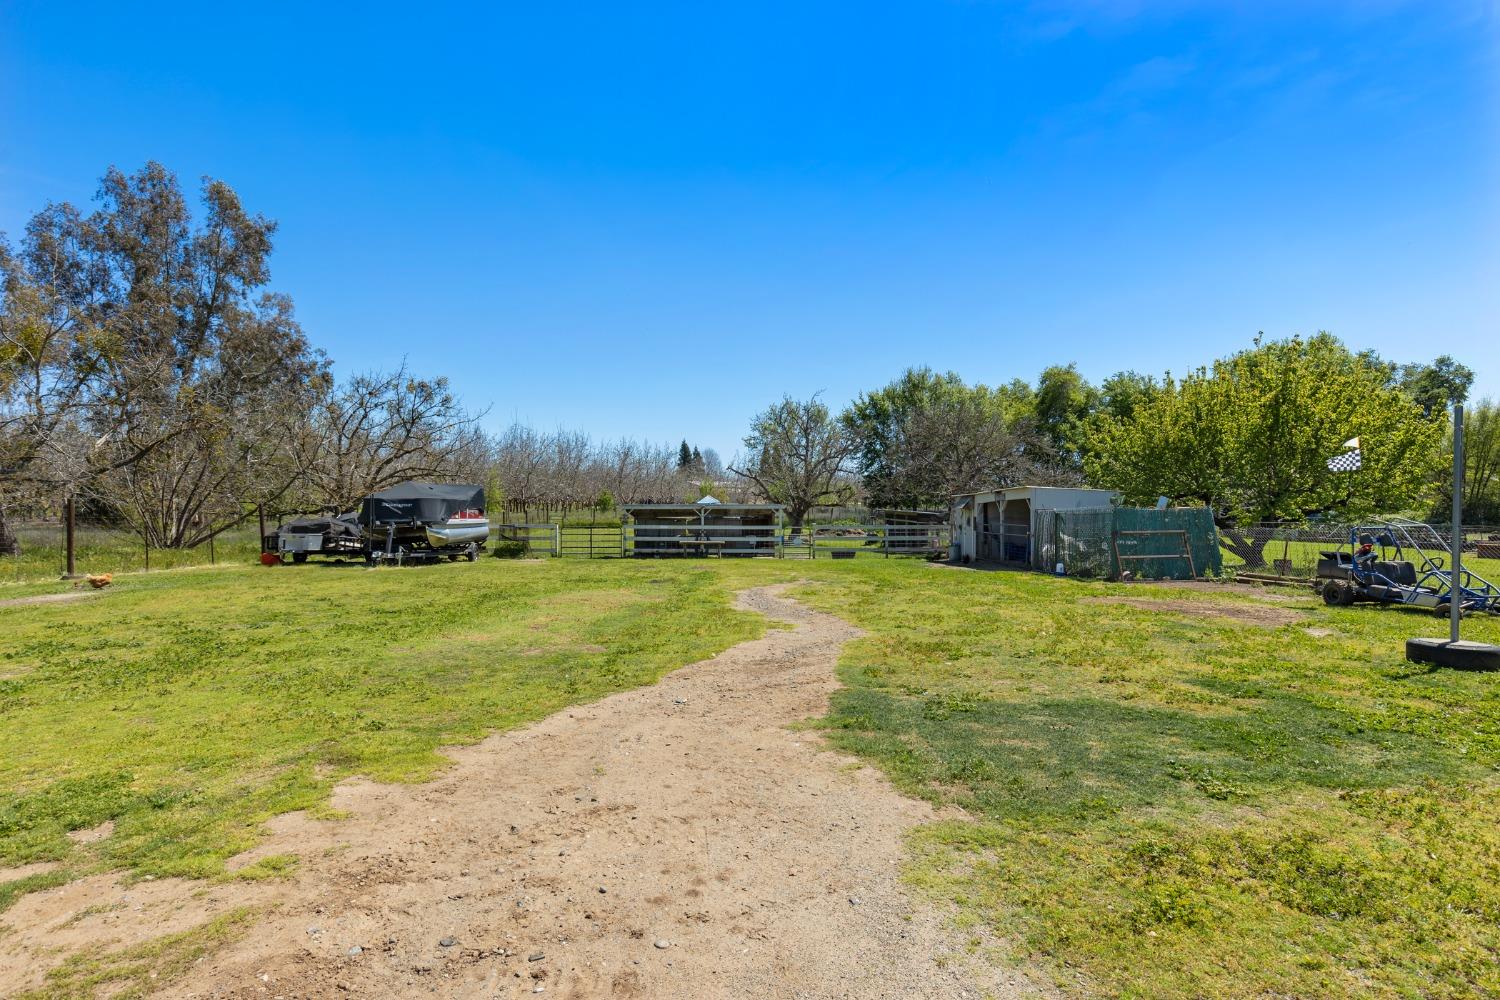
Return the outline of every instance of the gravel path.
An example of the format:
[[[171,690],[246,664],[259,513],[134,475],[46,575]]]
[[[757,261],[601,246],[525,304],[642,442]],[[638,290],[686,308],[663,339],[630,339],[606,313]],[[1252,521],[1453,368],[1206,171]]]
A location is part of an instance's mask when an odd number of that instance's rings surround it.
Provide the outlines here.
[[[273,885],[224,885],[192,897],[193,883],[156,883],[111,925],[76,919],[67,932],[129,938],[128,927],[187,923],[246,901],[275,907],[246,937],[204,961],[167,993],[187,997],[531,997],[1004,998],[1039,994],[1016,973],[970,960],[935,908],[909,896],[899,883],[903,831],[935,817],[928,805],[898,795],[876,771],[822,748],[819,736],[787,727],[825,711],[841,646],[858,632],[838,619],[802,608],[771,586],[743,593],[738,605],[794,625],[677,671],[653,687],[623,693],[452,752],[456,764],[438,780],[418,787],[350,781],[337,788],[333,804],[350,818],[326,824],[294,814],[277,819],[271,839],[240,861],[290,851],[304,859],[295,881]],[[45,904],[61,888],[18,903],[61,920],[86,906],[85,897]],[[4,951],[14,956],[33,934],[6,939]],[[36,945],[60,943],[43,933]]]

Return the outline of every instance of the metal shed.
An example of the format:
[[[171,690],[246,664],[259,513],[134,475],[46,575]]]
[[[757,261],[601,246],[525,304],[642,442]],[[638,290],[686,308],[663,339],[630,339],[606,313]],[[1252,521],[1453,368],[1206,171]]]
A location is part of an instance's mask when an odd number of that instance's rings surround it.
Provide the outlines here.
[[[710,495],[695,502],[676,504],[649,503],[623,505],[622,554],[627,551],[637,556],[777,556],[784,506],[776,504],[723,503]]]
[[[1078,510],[1108,508],[1119,502],[1119,491],[1095,489],[1036,486],[1018,486],[957,495],[953,499],[950,512],[952,557],[959,562],[1002,562],[1028,566],[1034,564],[1035,519],[1040,511]]]

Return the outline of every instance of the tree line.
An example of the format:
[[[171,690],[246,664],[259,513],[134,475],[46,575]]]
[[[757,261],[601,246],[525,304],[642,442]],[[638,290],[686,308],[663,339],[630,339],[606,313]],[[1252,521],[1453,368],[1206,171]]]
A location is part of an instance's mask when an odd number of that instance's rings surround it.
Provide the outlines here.
[[[1090,485],[1119,489],[1133,502],[1168,499],[1211,507],[1233,545],[1241,525],[1442,508],[1448,403],[1466,396],[1474,374],[1449,357],[1404,365],[1348,348],[1329,334],[1264,342],[1179,377],[1122,371],[1094,386],[1069,364],[992,387],[917,367],[835,411],[819,398],[778,400],[753,419],[740,454],[725,464],[714,451],[683,440],[676,446],[514,426],[492,434],[441,377],[423,377],[405,368],[333,378],[330,359],[308,342],[288,297],[269,288],[275,222],[247,211],[228,184],[205,179],[195,214],[175,175],[154,162],[135,173],[106,172],[92,212],[54,203],[33,216],[14,244],[0,236],[0,554],[17,551],[11,520],[73,498],[98,516],[123,522],[156,548],[195,546],[246,520],[257,507],[278,512],[348,510],[367,493],[412,478],[458,478],[487,484],[496,504],[612,507],[619,503],[694,499],[702,493],[783,503],[797,528],[815,506],[859,501],[885,509],[942,509],[955,493],[1006,485]],[[1471,408],[1465,503],[1474,519],[1500,521],[1500,426],[1493,404]],[[1332,473],[1324,463],[1355,435],[1364,443],[1360,473]]]
[[[61,202],[35,213],[16,242],[0,237],[0,555],[20,551],[11,523],[19,515],[54,510],[62,498],[73,498],[94,516],[127,524],[153,547],[192,547],[246,521],[257,507],[273,512],[346,511],[371,492],[410,478],[460,478],[489,483],[499,497],[533,505],[673,499],[724,473],[716,453],[684,445],[685,458],[666,447],[628,440],[596,443],[582,434],[513,427],[494,435],[481,429],[482,413],[466,409],[442,377],[422,377],[405,368],[333,379],[330,358],[312,346],[295,318],[291,298],[268,287],[275,223],[245,209],[236,193],[222,181],[204,180],[196,215],[175,175],[152,162],[131,175],[113,168],[103,177],[92,212]]]
[[[1354,352],[1328,332],[1311,336],[1268,341],[1258,336],[1249,348],[1178,377],[1122,371],[1093,386],[1071,365],[1047,368],[1033,385],[1019,379],[994,388],[967,384],[956,374],[913,368],[882,389],[863,393],[837,416],[819,401],[783,399],[760,414],[745,441],[748,457],[737,470],[770,497],[788,505],[795,524],[815,504],[842,502],[858,492],[874,507],[943,508],[953,494],[997,486],[1082,484],[1119,490],[1130,503],[1170,502],[1210,507],[1229,545],[1246,557],[1258,556],[1264,537],[1239,530],[1248,525],[1304,523],[1403,512],[1442,518],[1451,495],[1449,403],[1464,400],[1475,375],[1447,355],[1428,363],[1396,364],[1370,351]],[[1469,521],[1500,521],[1500,438],[1494,404],[1484,401],[1471,409],[1468,422],[1465,500]],[[1327,461],[1359,437],[1363,467],[1355,472],[1333,471]]]

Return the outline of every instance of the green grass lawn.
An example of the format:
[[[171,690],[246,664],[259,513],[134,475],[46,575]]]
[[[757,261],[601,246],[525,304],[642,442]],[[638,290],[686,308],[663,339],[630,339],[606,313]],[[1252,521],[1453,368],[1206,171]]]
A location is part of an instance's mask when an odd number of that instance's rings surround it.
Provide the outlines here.
[[[143,874],[225,877],[223,860],[253,844],[265,819],[288,809],[326,810],[331,786],[347,774],[420,781],[443,765],[438,748],[541,717],[566,705],[641,684],[760,632],[760,619],[728,610],[735,588],[797,578],[800,598],[868,630],[845,649],[842,690],[823,725],[837,746],[872,760],[907,792],[964,812],[912,834],[909,874],[916,886],[957,904],[960,923],[990,928],[1016,958],[1090,997],[1463,997],[1500,992],[1500,676],[1418,668],[1401,659],[1404,638],[1444,631],[1433,616],[1388,608],[1327,609],[1304,593],[1281,605],[1295,620],[1270,628],[1196,611],[1266,605],[1239,595],[938,568],[915,560],[485,561],[417,568],[241,567],[125,577],[102,596],[76,603],[0,608],[0,865],[58,859],[62,871],[0,889],[0,907],[20,892],[103,867]],[[93,846],[74,846],[64,833],[114,818],[115,835]],[[1186,612],[1098,602],[1119,596],[1193,602]],[[1469,637],[1500,642],[1500,618],[1468,621]],[[285,871],[282,858],[250,870],[248,878]],[[1,597],[58,588],[53,584],[0,590]]]
[[[971,817],[923,829],[913,839],[912,879],[957,903],[965,920],[984,924],[1085,994],[1124,997],[1465,997],[1500,993],[1500,782],[1500,675],[1431,670],[1403,661],[1404,638],[1443,632],[1445,624],[1424,613],[1378,608],[1327,609],[1306,596],[1286,605],[1299,620],[1272,629],[1222,618],[1093,602],[1110,594],[1241,605],[1235,596],[1048,579],[1037,575],[928,569],[917,586],[907,566],[874,563],[830,586],[804,587],[803,598],[871,630],[845,654],[844,682],[827,724],[837,745],[878,761],[903,790],[961,808]],[[1500,642],[1500,618],[1468,621],[1468,637]]]
[[[689,566],[670,573],[639,563],[489,561],[370,571],[354,566],[252,567],[129,576],[99,596],[73,603],[0,609],[0,865],[42,860],[122,867],[139,874],[217,877],[226,858],[252,845],[261,822],[280,811],[322,807],[334,782],[355,772],[388,781],[425,779],[443,764],[437,749],[544,716],[566,705],[637,685],[758,633],[759,618],[728,611],[726,592],[711,572]],[[64,832],[109,820],[118,825],[95,858],[72,846]]]

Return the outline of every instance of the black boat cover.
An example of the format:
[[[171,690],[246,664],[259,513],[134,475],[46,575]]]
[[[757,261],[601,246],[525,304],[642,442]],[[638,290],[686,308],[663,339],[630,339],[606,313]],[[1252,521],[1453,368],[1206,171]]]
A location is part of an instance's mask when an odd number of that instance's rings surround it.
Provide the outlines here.
[[[401,484],[370,495],[363,500],[359,516],[359,524],[367,527],[378,524],[427,523],[442,522],[462,510],[485,510],[485,495],[483,486],[471,484],[439,484],[413,481]]]

